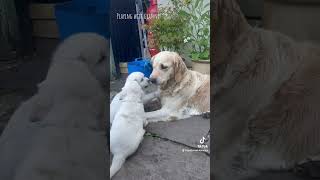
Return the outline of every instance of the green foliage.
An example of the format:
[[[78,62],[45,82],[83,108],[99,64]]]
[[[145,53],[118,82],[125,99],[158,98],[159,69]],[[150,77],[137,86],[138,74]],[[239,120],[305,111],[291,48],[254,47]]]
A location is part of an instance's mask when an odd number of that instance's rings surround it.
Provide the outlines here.
[[[185,33],[182,31],[187,28],[187,21],[178,13],[176,12],[179,12],[180,3],[177,1],[173,6],[161,8],[159,10],[159,14],[157,18],[152,22],[151,26],[149,26],[150,29],[153,33],[157,44],[161,50],[168,50],[180,52],[184,47],[184,41]],[[175,2],[175,0],[171,1]]]
[[[204,4],[204,0],[199,0],[191,1],[191,0],[187,2],[186,10],[182,10],[184,15],[184,16],[188,17],[189,20],[188,25],[189,25],[186,32],[186,37],[185,42],[188,43],[187,50],[189,53],[192,60],[209,60],[210,50],[210,3]]]
[[[192,60],[209,60],[210,40],[210,3],[204,3],[204,0],[171,0],[171,6],[164,7],[159,9],[159,15],[153,22],[149,27],[149,28],[154,34],[156,42],[159,46],[161,50],[171,50],[176,51],[180,53],[183,52],[187,53]]]

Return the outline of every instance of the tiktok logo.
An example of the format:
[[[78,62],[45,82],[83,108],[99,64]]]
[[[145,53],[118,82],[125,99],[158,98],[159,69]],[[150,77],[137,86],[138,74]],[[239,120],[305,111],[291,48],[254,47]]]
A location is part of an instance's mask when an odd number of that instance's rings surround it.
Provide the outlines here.
[[[204,137],[203,136],[200,140],[200,144],[203,144],[205,142],[206,138]]]

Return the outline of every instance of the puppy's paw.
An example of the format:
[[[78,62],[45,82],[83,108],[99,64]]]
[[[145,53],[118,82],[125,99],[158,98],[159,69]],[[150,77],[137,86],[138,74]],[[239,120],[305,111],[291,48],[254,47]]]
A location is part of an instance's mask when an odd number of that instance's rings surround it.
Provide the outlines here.
[[[143,124],[144,128],[145,127],[147,126],[149,122],[146,120],[145,120]]]
[[[158,91],[155,91],[154,96],[158,98],[159,98],[161,93],[160,94],[160,90],[156,90]]]

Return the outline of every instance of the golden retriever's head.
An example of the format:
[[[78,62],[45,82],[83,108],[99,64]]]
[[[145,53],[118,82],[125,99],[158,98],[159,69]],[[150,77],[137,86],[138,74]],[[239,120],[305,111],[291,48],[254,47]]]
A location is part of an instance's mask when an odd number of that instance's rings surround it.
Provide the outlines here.
[[[214,58],[213,64],[215,67],[226,62],[229,58],[229,55],[234,42],[238,39],[241,34],[248,31],[250,29],[250,25],[247,22],[245,17],[241,11],[241,10],[236,0],[216,0],[212,9],[211,10],[212,14],[211,23],[212,30],[211,42],[215,41],[211,52],[214,56],[213,60]],[[238,48],[237,46],[234,47]]]
[[[166,51],[162,51],[153,57],[152,58],[153,71],[150,77],[151,82],[158,84],[161,86],[164,86],[171,82],[179,82],[183,79],[184,75],[187,70],[187,68],[181,57],[177,53],[173,52]]]

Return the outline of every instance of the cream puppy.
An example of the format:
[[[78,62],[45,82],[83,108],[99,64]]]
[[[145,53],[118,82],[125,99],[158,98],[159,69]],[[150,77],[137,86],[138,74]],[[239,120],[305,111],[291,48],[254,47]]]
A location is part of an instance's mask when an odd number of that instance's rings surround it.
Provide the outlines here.
[[[136,81],[140,86],[144,92],[145,94],[142,99],[143,103],[145,104],[149,102],[155,98],[159,97],[160,95],[159,91],[151,92],[150,91],[150,82],[148,78],[144,76],[144,74],[140,72],[133,72],[128,76],[127,81]],[[116,114],[121,106],[122,102],[122,98],[121,100],[120,95],[122,93],[118,93],[113,99],[110,105],[110,123],[111,125],[113,121]]]
[[[80,33],[71,36],[63,41],[57,48],[53,54],[50,67],[45,80],[38,85],[38,93],[33,98],[37,99],[34,104],[34,108],[31,117],[31,121],[36,121],[43,118],[53,105],[65,99],[71,99],[69,98],[79,99],[94,94],[95,91],[102,91],[103,84],[106,83],[106,68],[108,50],[107,41],[104,37],[94,33]],[[96,87],[95,80],[100,83],[98,87]]]
[[[101,83],[108,76],[103,71],[107,62],[106,55],[108,51],[106,39],[99,35],[91,33],[82,33],[73,35],[60,44],[53,56],[49,71],[46,78],[39,86],[38,93],[22,104],[11,117],[9,122],[0,139],[0,163],[2,164],[0,174],[0,179],[16,179],[43,180],[58,175],[57,179],[70,179],[71,176],[75,179],[90,179],[101,180],[106,179],[103,166],[106,155],[105,152],[107,139],[104,135],[107,116],[106,107],[106,96]],[[101,74],[98,73],[100,68]]]
[[[137,81],[132,81],[130,77],[126,81],[125,85],[119,95],[122,102],[113,122],[110,132],[110,149],[113,155],[112,164],[110,168],[110,178],[112,178],[117,171],[121,168],[127,157],[135,152],[143,138],[145,131],[143,127],[146,122],[145,114],[142,99],[144,93],[141,87]]]

